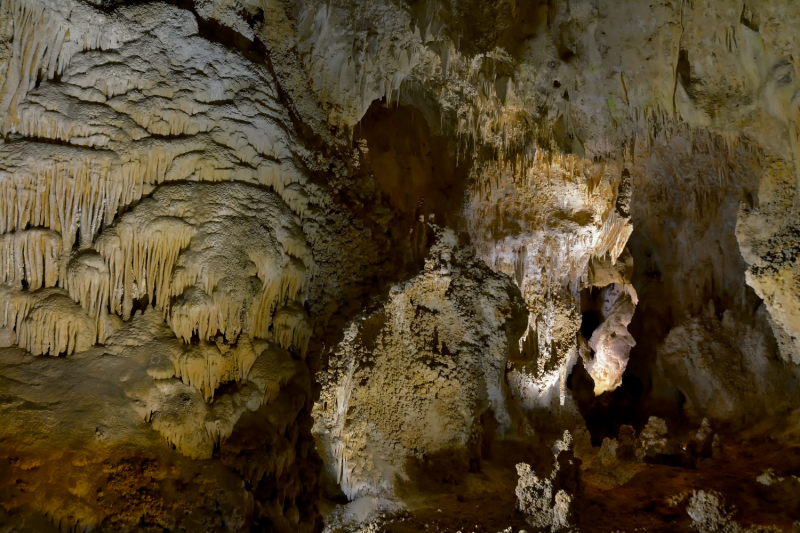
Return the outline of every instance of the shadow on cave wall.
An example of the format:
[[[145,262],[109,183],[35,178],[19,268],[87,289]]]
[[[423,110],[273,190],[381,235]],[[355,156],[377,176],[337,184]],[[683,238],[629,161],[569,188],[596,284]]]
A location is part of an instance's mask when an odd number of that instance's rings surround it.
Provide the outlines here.
[[[408,225],[421,217],[438,225],[452,228],[456,231],[462,228],[461,212],[470,166],[468,161],[457,161],[456,146],[448,137],[433,135],[423,113],[413,106],[407,105],[389,107],[377,101],[372,104],[363,118],[354,129],[354,140],[365,142],[368,150],[366,159],[374,177],[376,188],[398,212],[397,223]]]
[[[325,324],[317,329],[311,343],[311,353],[321,353],[322,346],[336,346],[342,338],[345,325],[358,314],[369,313],[381,305],[392,285],[409,279],[420,272],[436,234],[430,223],[455,229],[462,228],[461,211],[471,161],[458,161],[455,143],[449,138],[433,134],[424,114],[415,106],[387,106],[384,101],[374,101],[362,119],[353,129],[353,148],[358,147],[359,159],[357,166],[334,192],[334,197],[345,215],[353,218],[353,224],[368,241],[363,247],[372,253],[372,260],[358,266],[357,273],[337,300],[335,310],[331,312],[323,307],[330,304],[322,300],[311,306],[315,316],[325,316]],[[323,368],[326,363],[324,356],[319,363]],[[351,257],[351,261],[360,261],[361,257]],[[316,180],[324,180],[325,176],[316,176]]]
[[[690,422],[684,407],[687,397],[660,372],[657,359],[658,350],[673,329],[689,317],[699,316],[711,301],[719,319],[727,310],[748,323],[755,323],[755,314],[762,301],[745,282],[746,265],[741,256],[735,234],[738,209],[741,201],[751,205],[757,201],[759,170],[743,148],[737,148],[730,152],[721,151],[714,136],[696,141],[690,156],[680,149],[680,141],[660,147],[652,157],[642,160],[630,169],[633,179],[631,210],[634,228],[628,246],[634,258],[633,284],[640,299],[628,329],[636,341],[620,388],[594,398],[591,379],[581,365],[577,365],[568,381],[592,436],[593,445],[599,445],[605,437],[615,438],[622,424],[632,425],[639,432],[651,415],[664,419],[671,430],[680,431],[687,429]],[[700,205],[696,191],[705,187],[705,180],[716,180],[712,170],[721,164],[726,165],[732,178],[729,182],[716,185],[709,200]],[[582,328],[586,337],[596,325],[597,319],[587,312]],[[665,187],[671,191],[666,198],[661,191]],[[772,330],[763,332],[772,339]]]

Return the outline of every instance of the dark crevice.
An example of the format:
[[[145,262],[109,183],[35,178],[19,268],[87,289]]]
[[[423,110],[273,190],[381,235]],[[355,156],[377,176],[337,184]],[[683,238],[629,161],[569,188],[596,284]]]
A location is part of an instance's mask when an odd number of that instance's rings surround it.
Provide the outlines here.
[[[581,333],[586,340],[591,339],[592,334],[600,324],[600,318],[598,314],[595,310],[588,310],[582,314],[582,318],[580,328]]]
[[[5,139],[6,143],[23,142],[37,143],[54,145],[69,146],[73,148],[80,149],[91,150],[100,152],[109,151],[102,147],[98,147],[94,146],[73,144],[62,139],[15,134],[11,133],[6,136]],[[81,137],[72,137],[77,139]]]
[[[740,18],[740,23],[751,30],[755,32],[759,32],[759,26],[757,17],[756,13],[745,4],[743,7],[742,12]]]
[[[639,405],[645,393],[643,384],[637,377],[627,372],[623,376],[622,384],[616,389],[598,396],[594,395],[594,382],[582,364],[576,364],[568,379],[567,385],[574,397],[591,436],[592,446],[600,446],[604,438],[616,438],[622,425],[632,425],[638,432],[645,424],[648,417],[642,415]]]

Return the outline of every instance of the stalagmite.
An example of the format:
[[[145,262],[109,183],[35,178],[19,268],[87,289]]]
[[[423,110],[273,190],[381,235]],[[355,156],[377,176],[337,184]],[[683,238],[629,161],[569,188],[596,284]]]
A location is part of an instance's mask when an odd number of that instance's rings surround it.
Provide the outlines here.
[[[314,409],[316,434],[329,474],[350,499],[370,495],[389,496],[395,492],[395,472],[409,475],[412,462],[443,449],[452,454],[454,466],[467,457],[481,418],[491,416],[500,427],[511,427],[513,416],[505,402],[505,371],[511,346],[507,343],[508,335],[519,335],[524,324],[523,301],[512,289],[513,281],[492,271],[466,247],[461,247],[453,230],[440,229],[423,271],[411,280],[392,286],[389,299],[382,310],[350,322],[328,368],[320,372],[318,379],[326,385]]]

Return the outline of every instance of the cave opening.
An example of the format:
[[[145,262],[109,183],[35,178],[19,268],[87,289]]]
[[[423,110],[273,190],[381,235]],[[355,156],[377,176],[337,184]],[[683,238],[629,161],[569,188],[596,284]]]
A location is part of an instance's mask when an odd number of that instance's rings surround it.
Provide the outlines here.
[[[449,227],[458,232],[464,227],[461,212],[471,164],[466,158],[457,159],[457,145],[452,138],[434,134],[425,116],[415,105],[387,105],[385,101],[377,100],[371,104],[363,118],[354,128],[354,139],[356,143],[363,141],[367,149],[366,157],[376,189],[397,212],[402,223],[409,225],[418,220],[424,220],[442,227]]]
[[[675,387],[658,387],[659,375],[655,376],[657,386],[654,398],[653,388],[654,374],[657,370],[653,354],[647,351],[656,349],[657,344],[642,338],[644,327],[653,317],[644,316],[641,308],[654,303],[640,300],[628,328],[636,344],[631,351],[619,387],[595,395],[595,383],[588,371],[580,362],[574,366],[567,380],[567,385],[573,395],[590,434],[592,446],[600,446],[605,438],[614,439],[618,437],[620,429],[623,425],[631,426],[636,432],[640,432],[652,415],[667,421],[669,426],[684,429],[689,424],[682,407],[685,401],[683,393]],[[580,294],[581,323],[579,328],[580,336],[590,342],[594,333],[605,320],[603,313],[609,311],[603,297],[606,288],[592,287],[583,289]],[[661,323],[662,331],[669,332],[669,325]],[[587,346],[591,350],[588,357],[595,358],[594,348]],[[656,324],[649,324],[650,329]]]

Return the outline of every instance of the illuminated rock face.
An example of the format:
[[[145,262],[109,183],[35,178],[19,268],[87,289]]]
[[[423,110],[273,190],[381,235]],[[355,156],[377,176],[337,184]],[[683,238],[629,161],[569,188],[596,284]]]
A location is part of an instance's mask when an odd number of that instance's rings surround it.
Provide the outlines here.
[[[721,0],[524,2],[485,0],[199,0],[195,2],[0,0],[0,531],[353,531],[530,527],[586,531],[787,527],[795,521],[800,363],[799,211],[800,195],[800,7],[790,0],[735,4]],[[663,487],[645,511],[626,508],[646,488]],[[733,475],[743,496],[727,494]]]
[[[351,323],[333,357],[329,370],[318,377],[324,389],[313,413],[316,423],[313,431],[333,476],[350,499],[367,495],[392,496],[396,477],[406,476],[406,463],[439,453],[452,454],[453,462],[465,469],[479,456],[484,429],[480,421],[490,415],[497,422],[499,432],[510,432],[518,422],[506,404],[507,390],[504,375],[513,340],[518,338],[525,323],[521,298],[509,278],[492,273],[468,248],[460,247],[452,231],[441,231],[422,272],[410,281],[393,287],[383,308]]]

